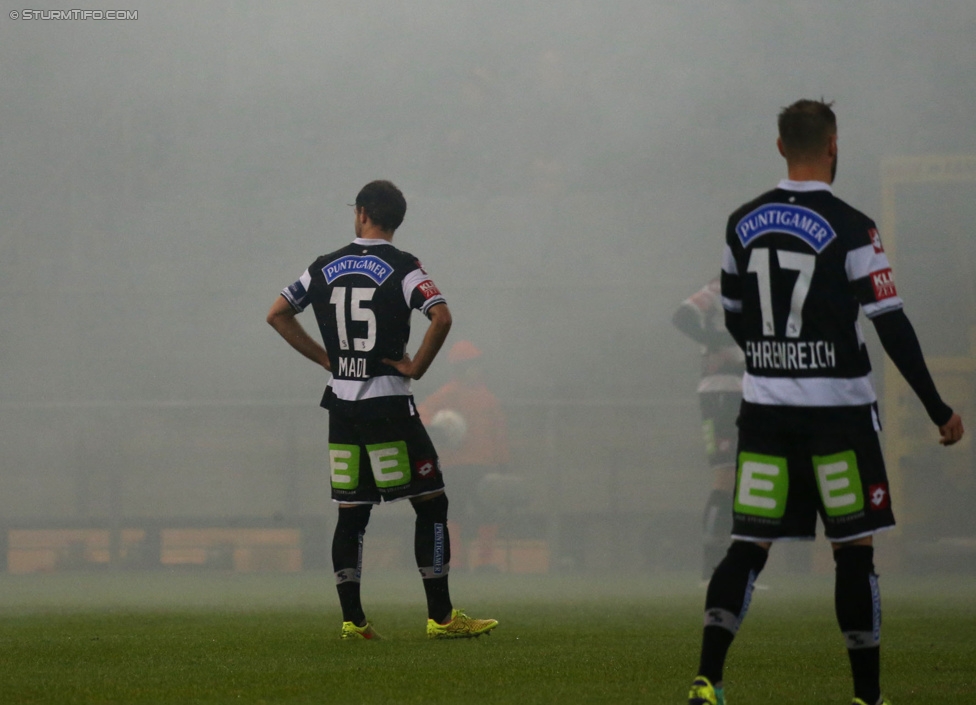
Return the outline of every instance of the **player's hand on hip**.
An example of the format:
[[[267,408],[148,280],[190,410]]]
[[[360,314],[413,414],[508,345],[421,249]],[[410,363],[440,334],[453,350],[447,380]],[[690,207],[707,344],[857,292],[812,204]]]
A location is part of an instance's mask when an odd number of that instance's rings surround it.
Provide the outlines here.
[[[948,422],[939,428],[941,438],[940,443],[945,446],[951,445],[959,441],[963,437],[964,431],[962,420],[958,413],[954,413]]]
[[[381,360],[382,363],[392,367],[403,375],[408,378],[413,379],[414,367],[413,362],[409,354],[404,353],[403,358],[399,360],[393,360],[385,358]]]

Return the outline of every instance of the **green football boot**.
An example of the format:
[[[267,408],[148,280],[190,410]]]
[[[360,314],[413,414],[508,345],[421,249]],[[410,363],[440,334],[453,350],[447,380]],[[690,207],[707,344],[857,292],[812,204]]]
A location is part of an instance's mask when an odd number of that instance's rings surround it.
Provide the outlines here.
[[[722,687],[714,687],[708,678],[699,675],[694,680],[691,687],[688,698],[688,705],[725,705],[724,690]]]
[[[451,621],[444,625],[438,624],[434,619],[427,619],[427,638],[432,639],[465,638],[476,637],[488,633],[498,625],[497,619],[476,619],[468,617],[464,612],[458,609],[453,609]]]
[[[371,623],[367,622],[365,626],[360,627],[349,621],[345,621],[342,625],[340,639],[365,640],[379,640],[383,638],[376,632]]]

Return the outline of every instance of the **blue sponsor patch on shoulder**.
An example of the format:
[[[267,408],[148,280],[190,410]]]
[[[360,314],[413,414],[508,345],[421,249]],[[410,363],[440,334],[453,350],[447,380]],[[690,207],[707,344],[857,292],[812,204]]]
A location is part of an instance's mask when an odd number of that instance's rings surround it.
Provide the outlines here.
[[[805,207],[780,203],[770,203],[762,206],[743,217],[734,228],[743,247],[748,247],[755,239],[772,232],[792,235],[809,244],[818,254],[836,238],[836,234],[829,222],[816,212]]]
[[[380,258],[373,255],[347,255],[331,262],[322,269],[323,274],[328,284],[332,284],[338,278],[346,275],[357,274],[368,276],[378,285],[382,285],[393,272],[393,268]]]
[[[296,282],[288,286],[285,291],[287,292],[286,297],[292,304],[302,307],[306,305],[307,291],[301,280]]]

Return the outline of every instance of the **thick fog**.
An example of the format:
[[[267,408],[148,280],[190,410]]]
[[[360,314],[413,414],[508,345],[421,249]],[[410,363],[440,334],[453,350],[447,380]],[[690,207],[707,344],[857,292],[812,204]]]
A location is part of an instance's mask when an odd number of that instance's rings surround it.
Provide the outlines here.
[[[786,176],[775,142],[778,109],[802,97],[836,100],[840,154],[835,193],[879,220],[907,309],[930,356],[948,360],[936,378],[950,404],[972,410],[976,348],[976,169],[971,161],[908,162],[908,176],[881,177],[893,158],[976,154],[976,5],[971,2],[746,0],[529,3],[525,2],[359,2],[127,3],[139,18],[126,21],[9,19],[10,2],[0,18],[0,523],[18,527],[228,523],[282,525],[335,518],[328,491],[327,414],[317,405],[328,376],[289,348],[264,321],[268,308],[314,259],[353,238],[350,203],[366,181],[390,178],[404,191],[409,212],[393,243],[417,255],[447,298],[456,322],[447,343],[469,339],[482,349],[487,381],[507,412],[514,474],[523,480],[507,521],[513,537],[547,541],[551,567],[696,568],[702,507],[710,487],[696,396],[700,350],[670,323],[676,306],[718,273],[728,212]],[[901,528],[890,545],[973,537],[976,525],[963,508],[976,497],[971,445],[943,451],[918,402],[893,390],[882,411],[908,419],[890,464]],[[375,531],[409,531],[408,505],[374,511]],[[413,390],[420,401],[450,377],[444,354]],[[887,391],[882,349],[867,329],[880,394]],[[417,347],[426,322],[415,314],[411,350]]]

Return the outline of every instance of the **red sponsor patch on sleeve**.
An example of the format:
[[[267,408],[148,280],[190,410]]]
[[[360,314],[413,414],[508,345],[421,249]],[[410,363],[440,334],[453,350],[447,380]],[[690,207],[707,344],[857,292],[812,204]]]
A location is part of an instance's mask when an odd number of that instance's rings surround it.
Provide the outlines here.
[[[868,487],[868,499],[872,510],[876,511],[888,508],[890,504],[890,498],[887,483],[879,483]]]
[[[441,293],[434,282],[428,279],[420,283],[417,287],[423,295],[426,301],[435,296],[439,295]]]
[[[875,253],[879,254],[884,252],[883,246],[881,240],[879,231],[875,228],[869,229],[869,234],[873,247]]]
[[[870,277],[875,296],[875,300],[878,301],[897,296],[896,286],[894,282],[892,270],[889,268],[871,273]]]

